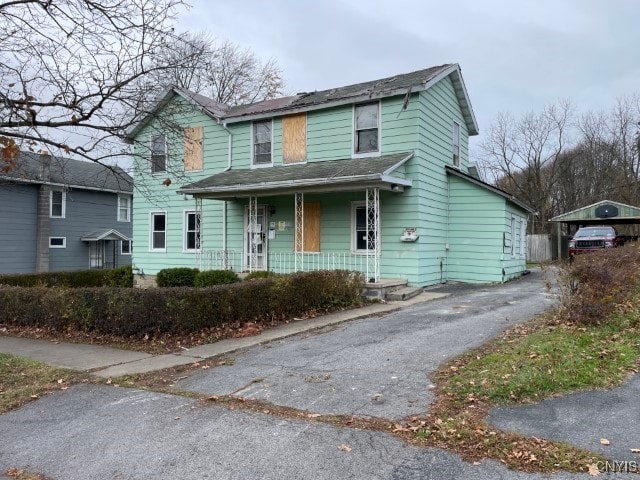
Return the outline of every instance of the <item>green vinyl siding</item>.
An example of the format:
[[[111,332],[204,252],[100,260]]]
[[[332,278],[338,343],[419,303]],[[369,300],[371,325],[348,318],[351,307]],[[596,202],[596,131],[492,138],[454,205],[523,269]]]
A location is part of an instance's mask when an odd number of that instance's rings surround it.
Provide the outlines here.
[[[162,127],[157,124],[151,124],[144,128],[136,138],[134,164],[134,172],[135,192],[132,205],[133,237],[132,263],[146,274],[155,275],[159,269],[183,266],[195,266],[196,257],[193,252],[184,252],[184,223],[185,211],[195,211],[195,200],[191,198],[186,199],[176,193],[177,189],[186,184],[191,183],[224,170],[227,166],[228,138],[226,131],[211,118],[181,102],[175,100],[169,105],[172,123],[184,127],[203,126],[203,144],[204,158],[203,171],[185,172],[183,164],[184,152],[184,140],[180,129],[176,128]],[[213,200],[203,201],[201,242],[204,249],[222,248],[222,202]],[[149,149],[150,136],[161,134],[167,135],[168,152],[166,172],[150,174]],[[150,230],[151,212],[166,212],[166,252],[150,251]],[[163,182],[168,180],[172,182],[167,187]]]
[[[506,255],[502,240],[509,241],[511,216],[525,217],[523,212],[496,193],[457,177],[448,177],[445,168],[453,162],[452,130],[454,121],[460,125],[460,170],[466,173],[468,168],[468,131],[451,81],[447,76],[427,90],[380,99],[380,153],[413,152],[413,157],[392,174],[414,182],[402,192],[380,191],[381,247],[380,270],[381,278],[406,278],[410,285],[424,286],[452,280],[479,282],[499,282],[521,273],[525,257]],[[184,127],[204,126],[204,172],[183,172],[183,142],[181,134],[169,135],[169,167],[166,173],[151,175],[147,158],[136,162],[135,182],[140,194],[135,196],[133,207],[134,234],[133,263],[151,275],[163,268],[175,266],[195,266],[196,255],[183,251],[184,231],[184,211],[195,209],[195,201],[176,194],[176,188],[223,171],[228,167],[229,134],[221,124],[195,109],[174,114],[174,119]],[[307,112],[306,158],[309,163],[353,157],[354,105],[342,105]],[[352,204],[365,202],[365,191],[354,185],[359,190],[347,193],[305,194],[305,202],[320,202],[320,248],[322,252],[344,253],[352,257],[353,233]],[[235,252],[235,268],[242,268],[244,262],[245,220],[246,197],[226,201],[203,200],[202,243],[203,250],[223,249],[223,215],[226,210],[226,248]],[[284,222],[286,228],[282,231],[276,228],[275,237],[268,241],[268,248],[272,259],[279,254],[292,260],[294,251],[294,194],[261,197],[258,193],[257,204],[267,206],[267,222]],[[228,124],[231,137],[232,169],[252,169],[252,121]],[[149,224],[151,211],[167,211],[167,252],[149,252]],[[276,115],[272,125],[272,166],[282,166],[282,116]],[[400,238],[405,228],[416,228],[419,238],[416,242],[402,242]],[[154,130],[150,126],[142,130],[137,139],[140,145],[147,145]],[[255,178],[259,181],[262,168],[255,168]],[[166,178],[171,180],[170,186],[162,185]]]
[[[526,248],[522,249],[522,231],[521,222],[526,221],[526,214],[518,207],[509,202],[505,202],[506,204],[504,221],[505,227],[505,246],[503,258],[504,280],[508,280],[520,275],[526,269]],[[512,217],[515,221],[515,228],[514,235],[512,238],[511,223]],[[512,241],[514,245],[513,254],[511,252]]]
[[[449,176],[449,229],[448,234],[449,252],[447,266],[448,279],[452,280],[468,282],[502,282],[503,235],[505,227],[505,200],[494,193],[458,177]]]

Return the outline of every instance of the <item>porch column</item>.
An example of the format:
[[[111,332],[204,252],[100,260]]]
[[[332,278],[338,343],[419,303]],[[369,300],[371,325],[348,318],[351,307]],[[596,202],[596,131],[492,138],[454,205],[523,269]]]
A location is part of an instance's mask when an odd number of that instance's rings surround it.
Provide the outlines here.
[[[250,273],[257,270],[257,245],[255,241],[255,235],[262,233],[257,231],[257,196],[249,196],[248,221],[248,237],[249,271]]]
[[[295,215],[294,238],[295,271],[304,271],[304,194],[301,192],[295,194]]]
[[[368,188],[366,191],[366,223],[367,235],[366,239],[367,259],[366,282],[378,282],[380,278],[380,269],[379,265],[380,255],[380,211],[379,188]]]
[[[203,265],[202,240],[202,198],[195,197],[195,227],[196,231],[195,246],[196,247],[195,256],[196,267],[203,271],[204,267]]]

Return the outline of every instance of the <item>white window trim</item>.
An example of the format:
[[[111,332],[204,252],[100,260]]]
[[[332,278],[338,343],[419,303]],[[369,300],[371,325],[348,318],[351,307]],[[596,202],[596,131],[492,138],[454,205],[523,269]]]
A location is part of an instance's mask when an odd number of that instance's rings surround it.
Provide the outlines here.
[[[131,256],[132,254],[132,240],[121,240],[120,243],[121,248],[120,249],[120,254],[124,256]],[[123,245],[125,241],[128,241],[129,243],[129,251],[128,253],[123,251]]]
[[[273,118],[269,119],[265,119],[257,120],[251,122],[251,130],[250,153],[250,168],[268,168],[274,166],[274,122]],[[254,161],[254,146],[255,134],[254,123],[266,123],[267,121],[271,122],[271,163],[255,164]]]
[[[168,229],[168,214],[166,210],[159,210],[155,211],[149,211],[149,241],[148,245],[149,249],[149,252],[166,253],[167,249]],[[157,214],[165,214],[165,247],[161,249],[153,248],[153,232],[154,234],[153,225],[153,216]]]
[[[521,243],[521,257],[526,259],[527,251],[527,239],[526,232],[527,224],[527,220],[523,218],[522,220],[521,218]]]
[[[377,157],[381,156],[382,147],[381,124],[382,109],[381,100],[376,101],[378,102],[368,102],[353,104],[352,109],[352,158],[358,158]],[[378,123],[377,127],[378,131],[378,150],[374,152],[356,153],[357,140],[356,129],[356,116],[355,112],[357,107],[376,103],[378,104]]]
[[[50,209],[49,210],[49,218],[66,218],[66,193],[65,191],[57,190],[51,190],[50,192],[49,205]],[[54,216],[53,213],[53,193],[55,192],[60,192],[62,195],[62,215],[60,216]]]
[[[183,212],[183,226],[182,230],[183,234],[183,253],[197,253],[201,251],[202,247],[202,237],[200,237],[200,248],[196,248],[192,249],[187,248],[187,224],[188,226],[187,217],[188,214],[197,214],[198,212],[192,209],[184,209]],[[202,232],[202,224],[200,224],[200,236]]]
[[[515,239],[516,241],[516,217],[513,215],[511,215],[511,219],[510,230],[511,234],[510,249],[510,253],[512,258],[515,258],[516,256]]]
[[[352,254],[359,255],[366,255],[373,251],[371,251],[366,249],[358,250],[355,232],[356,228],[356,207],[366,207],[366,201],[351,201],[351,220],[350,243],[350,249]],[[382,232],[382,225],[379,225],[378,232]],[[380,243],[381,238],[377,239]]]
[[[65,249],[66,247],[66,237],[53,237],[49,237],[49,248],[52,249]],[[61,245],[52,245],[51,243],[52,239],[59,239],[61,238],[63,240],[63,244]]]
[[[149,139],[149,160],[150,158],[149,166],[151,175],[161,175],[166,174],[168,165],[168,145],[167,136],[164,134],[157,134],[155,135],[151,135]],[[153,139],[157,137],[163,137],[164,139],[165,168],[161,171],[155,172],[153,170]]]
[[[452,125],[452,165],[454,168],[461,169],[461,154],[462,148],[461,143],[462,131],[461,124],[457,120],[453,120]],[[458,128],[458,136],[457,140],[458,154],[458,161],[456,165],[453,156],[455,153],[454,149],[456,145],[455,142],[455,126],[459,127]]]
[[[120,222],[131,222],[131,208],[132,204],[130,195],[118,195],[117,200],[117,221]],[[120,203],[121,199],[126,199],[127,201],[127,218],[123,220],[120,216]]]

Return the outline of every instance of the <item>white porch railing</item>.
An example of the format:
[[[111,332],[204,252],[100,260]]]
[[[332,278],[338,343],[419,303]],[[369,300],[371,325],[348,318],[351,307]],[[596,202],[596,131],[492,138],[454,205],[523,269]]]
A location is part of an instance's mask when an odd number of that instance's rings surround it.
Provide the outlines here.
[[[342,270],[356,271],[361,272],[366,278],[368,262],[373,254],[355,254],[351,252],[309,252],[277,251],[268,253],[267,262],[267,269],[276,273],[292,273],[297,271]],[[202,270],[211,270],[228,269],[237,272],[248,270],[243,252],[234,250],[205,250],[200,253],[197,266]],[[373,272],[369,271],[369,277]]]

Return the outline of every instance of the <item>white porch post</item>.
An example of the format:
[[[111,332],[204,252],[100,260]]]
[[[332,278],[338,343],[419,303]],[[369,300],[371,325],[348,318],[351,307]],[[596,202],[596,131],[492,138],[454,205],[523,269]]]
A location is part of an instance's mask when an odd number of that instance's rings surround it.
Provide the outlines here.
[[[203,199],[196,197],[195,200],[195,217],[196,239],[196,251],[195,255],[196,263],[196,267],[203,271],[203,249],[202,216],[203,212],[202,205]]]
[[[294,228],[295,244],[294,248],[295,260],[295,271],[304,271],[304,194],[301,192],[295,192],[295,223]]]
[[[368,188],[366,191],[366,225],[367,233],[366,240],[367,256],[366,281],[369,282],[372,280],[377,283],[380,278],[380,269],[379,265],[380,253],[380,211],[379,188]]]
[[[249,196],[248,225],[247,229],[248,233],[248,243],[249,265],[249,271],[250,273],[257,270],[257,245],[255,242],[255,234],[260,233],[256,231],[257,229],[257,197],[253,196]]]

